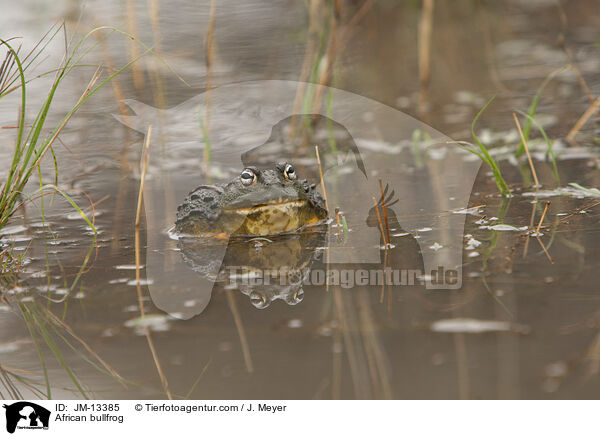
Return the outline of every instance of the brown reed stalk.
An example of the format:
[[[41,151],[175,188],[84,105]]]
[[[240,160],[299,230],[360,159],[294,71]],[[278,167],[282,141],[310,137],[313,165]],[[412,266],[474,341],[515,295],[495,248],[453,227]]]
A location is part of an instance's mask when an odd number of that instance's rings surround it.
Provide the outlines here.
[[[327,211],[329,212],[329,210],[326,191],[324,182],[323,177],[322,167],[319,152],[318,147],[319,146],[315,145],[315,149],[317,160],[320,178],[321,188],[323,192],[323,196],[324,198]]]
[[[592,116],[596,114],[600,106],[600,97],[598,97],[587,109],[581,116],[577,121],[573,127],[569,132],[566,138],[567,142],[571,145],[577,145],[574,140],[575,135],[576,135]]]
[[[519,122],[515,112],[513,112],[513,117],[515,121],[517,127],[526,153],[531,170],[534,179],[535,187],[540,186],[534,166],[528,148],[527,143],[525,139]]]
[[[135,254],[136,276],[136,286],[138,301],[141,319],[146,316],[144,307],[141,283],[140,223],[141,219],[141,210],[143,199],[143,193],[148,164],[149,148],[152,130],[152,126],[150,124],[146,137],[142,166],[141,176],[135,221]],[[163,389],[169,400],[173,399],[172,394],[169,387],[168,380],[159,361],[158,355],[149,327],[144,327],[146,337]]]
[[[536,229],[536,233],[539,233],[540,230],[544,219],[549,207],[550,203],[551,202],[546,202],[542,215]]]
[[[391,241],[389,229],[389,225],[387,213],[387,209],[385,201],[385,197],[381,179],[379,179],[379,186],[381,195],[382,203],[383,219],[384,217],[385,228],[387,239],[387,243],[391,245]]]
[[[377,202],[374,196],[372,198],[374,205],[379,226],[380,231],[384,242],[385,249],[387,250],[388,246],[388,244],[384,230]]]
[[[254,369],[249,347],[247,337],[243,323],[236,304],[234,295],[232,290],[226,290],[227,299],[230,310],[233,316],[235,325],[239,336],[243,355],[246,368],[248,373],[253,373]]]
[[[127,0],[126,5],[126,14],[128,33],[137,38],[138,32],[135,8],[135,0]],[[133,63],[132,68],[133,80],[135,89],[139,90],[143,89],[145,80],[143,73],[138,63]],[[134,39],[129,39],[129,50],[131,58],[138,58],[140,53],[140,48]]]

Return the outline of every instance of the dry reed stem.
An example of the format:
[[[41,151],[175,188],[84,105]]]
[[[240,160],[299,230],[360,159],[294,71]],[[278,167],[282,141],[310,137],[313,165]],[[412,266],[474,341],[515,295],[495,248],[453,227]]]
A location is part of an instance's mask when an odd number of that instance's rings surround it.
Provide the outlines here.
[[[359,369],[359,363],[356,349],[352,340],[350,332],[350,325],[344,304],[340,288],[335,285],[333,292],[334,307],[339,320],[339,327],[342,333],[344,343],[344,347],[348,358],[348,362],[353,383],[355,394],[359,394],[361,387]]]
[[[582,211],[585,211],[598,205],[600,205],[600,201],[599,201],[580,209],[578,208],[575,210],[578,212],[573,212],[565,216],[561,217],[560,222],[562,223],[567,221],[572,217],[580,213],[582,213]]]
[[[387,244],[391,246],[391,241],[389,229],[389,225],[387,213],[387,209],[385,201],[385,197],[381,179],[379,179],[379,184],[382,201],[382,208],[385,227],[387,239]]]
[[[318,147],[319,146],[315,146],[315,149],[319,171],[321,187],[323,194],[326,209],[329,217],[329,210],[326,191],[323,177],[322,168]],[[330,245],[330,232],[327,232],[327,241],[326,264],[326,292],[330,291],[329,290],[329,271],[330,249],[329,251]]]
[[[138,301],[141,319],[146,316],[143,301],[143,295],[141,285],[141,275],[140,230],[141,210],[143,198],[143,192],[147,170],[149,150],[149,146],[152,129],[152,125],[150,125],[146,137],[142,167],[135,222],[135,254],[136,276],[136,286]],[[144,327],[145,334],[163,389],[169,400],[173,399],[168,383],[168,380],[163,370],[159,360],[157,351],[154,344],[149,327]]]
[[[515,121],[517,127],[527,156],[530,167],[534,179],[535,187],[540,186],[534,166],[528,148],[527,143],[525,139],[519,122],[515,112],[513,112],[513,117]]]
[[[538,240],[538,241],[546,256],[551,264],[554,264],[553,260],[539,236],[535,238]]]
[[[329,213],[329,209],[328,204],[326,191],[324,182],[323,177],[322,167],[319,153],[318,146],[315,146],[315,149],[318,166],[320,178],[321,188],[323,192],[323,195],[327,212]]]
[[[341,47],[348,40],[357,24],[360,22],[369,11],[373,5],[375,0],[365,0],[361,7],[355,14],[345,27],[339,39],[338,43]]]
[[[480,18],[481,29],[483,36],[483,40],[487,64],[490,77],[498,89],[504,92],[511,92],[502,82],[497,71],[495,58],[494,54],[495,50],[495,46],[493,42],[488,17],[481,3],[481,0],[477,0],[477,7]]]
[[[333,354],[332,357],[332,371],[331,392],[333,400],[339,400],[341,397],[342,375],[342,354],[343,353],[336,351],[342,347],[342,342],[341,333],[339,328],[334,330],[331,350]]]
[[[118,75],[111,80],[111,85],[116,98],[120,115],[124,117],[128,115],[128,111],[126,106],[123,102],[125,97]],[[94,35],[100,44],[101,49],[107,68],[111,71],[115,71],[114,63],[109,51],[106,46],[105,39],[99,32],[94,32]],[[138,45],[132,39],[130,41],[132,45],[139,49]],[[136,49],[135,56],[132,55],[133,58],[139,56],[139,50]],[[132,64],[137,66],[137,61]],[[134,82],[135,80],[135,70],[134,72]]]
[[[544,219],[549,207],[550,203],[551,202],[546,202],[542,215],[536,229],[536,233],[539,233],[540,230]]]
[[[159,0],[148,0],[148,8],[153,37],[153,48],[156,53],[160,53],[161,49],[160,39],[161,41],[160,25]],[[152,90],[156,104],[159,109],[165,109],[167,106],[166,98],[163,87],[162,79],[155,67],[151,67],[151,76],[153,84]],[[152,59],[152,63],[156,63],[156,59]]]
[[[379,227],[382,237],[384,241],[384,245],[387,252],[387,250],[388,244],[382,223],[381,217],[379,211],[378,205],[376,200],[375,197],[372,197],[373,202],[376,213],[377,218]]]
[[[383,280],[381,289],[380,294],[379,302],[382,304],[384,301],[386,280]],[[387,267],[387,262],[388,252],[387,247],[384,253],[384,259],[382,272],[383,271],[384,273]]]
[[[234,322],[237,330],[241,345],[245,364],[248,373],[253,373],[254,369],[247,338],[244,326],[236,304],[234,296],[233,291],[229,290],[225,290],[226,293],[229,307],[234,319]]]
[[[542,248],[548,259],[552,264],[554,263],[550,255],[541,239],[539,235],[540,230],[544,219],[550,204],[550,202],[546,202],[542,215],[536,229],[536,237]]]
[[[534,222],[536,207],[536,203],[532,204],[532,209],[531,213],[529,226],[528,228],[532,230]],[[523,253],[523,258],[527,257],[528,248],[530,237],[528,236],[525,243]]]
[[[587,377],[594,376],[598,374],[600,367],[600,333],[597,333],[589,347],[584,358],[589,362],[587,373]]]
[[[145,184],[145,179],[146,175],[149,156],[149,147],[151,138],[152,130],[152,125],[150,125],[147,132],[144,150],[142,161],[140,188],[138,196],[137,208],[136,212],[135,223],[135,227],[138,228],[140,224],[141,216],[141,210],[143,198],[143,191]]]
[[[574,141],[575,136],[583,126],[592,116],[596,114],[600,106],[600,97],[598,97],[587,109],[581,116],[577,121],[573,127],[569,132],[566,138],[567,142],[571,145],[577,145]]]
[[[557,39],[557,44],[562,50],[567,58],[569,64],[574,73],[575,74],[580,86],[588,98],[590,104],[593,104],[595,99],[583,76],[574,61],[566,46],[565,39],[565,35],[568,27],[567,16],[559,0],[555,2],[557,8],[561,24],[561,31]]]
[[[467,357],[467,353],[465,337],[465,333],[454,333],[453,335],[455,351],[456,351],[456,357],[457,375],[459,399],[466,400],[470,398],[470,388],[469,371]]]
[[[127,0],[126,5],[126,14],[128,33],[137,38],[138,32],[135,9],[135,0]],[[141,90],[144,86],[144,82],[145,82],[143,73],[136,61],[132,66],[132,70],[134,86],[136,90]],[[138,58],[140,54],[140,48],[134,39],[130,39],[129,46],[130,57],[134,59]]]

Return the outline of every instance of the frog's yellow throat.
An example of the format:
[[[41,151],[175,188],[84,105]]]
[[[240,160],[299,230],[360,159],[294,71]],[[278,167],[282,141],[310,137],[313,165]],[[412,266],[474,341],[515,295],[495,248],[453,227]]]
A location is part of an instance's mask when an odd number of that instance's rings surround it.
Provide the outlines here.
[[[223,211],[225,215],[230,214],[236,215],[240,218],[243,218],[243,222],[237,230],[232,232],[235,234],[258,235],[266,235],[290,232],[304,226],[316,223],[320,220],[316,213],[305,200],[294,200],[278,203],[273,203]]]

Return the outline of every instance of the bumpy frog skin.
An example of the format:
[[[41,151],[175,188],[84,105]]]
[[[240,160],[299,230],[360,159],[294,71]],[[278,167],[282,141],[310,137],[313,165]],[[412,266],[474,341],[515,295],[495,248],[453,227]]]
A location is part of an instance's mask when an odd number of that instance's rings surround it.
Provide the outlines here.
[[[287,163],[280,163],[273,169],[260,169],[253,167],[246,167],[238,177],[226,184],[216,185],[203,185],[190,192],[177,210],[176,231],[181,234],[208,236],[215,235],[270,235],[291,232],[308,225],[315,224],[327,218],[325,203],[321,195],[316,191],[316,187],[305,180],[298,180],[293,166]]]

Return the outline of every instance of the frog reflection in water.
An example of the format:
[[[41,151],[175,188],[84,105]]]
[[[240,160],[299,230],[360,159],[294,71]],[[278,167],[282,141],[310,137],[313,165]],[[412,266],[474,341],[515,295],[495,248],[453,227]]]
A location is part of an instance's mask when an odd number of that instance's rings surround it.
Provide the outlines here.
[[[230,240],[223,260],[214,255],[218,248],[218,239],[195,238],[183,237],[179,239],[179,245],[184,261],[199,275],[227,289],[236,289],[249,297],[252,304],[259,309],[264,309],[276,300],[281,300],[290,305],[295,305],[301,302],[304,296],[303,285],[313,266],[319,262],[322,251],[317,248],[324,246],[326,233],[322,226],[314,226],[292,234],[250,238],[233,236]]]
[[[281,299],[291,306],[303,300],[302,281],[310,271],[310,265],[319,252],[315,248],[323,244],[325,233],[322,227],[314,226],[327,218],[324,198],[305,180],[298,180],[294,167],[287,163],[279,163],[272,169],[245,168],[238,177],[224,185],[203,185],[192,191],[178,208],[176,230],[180,234],[179,245],[185,262],[200,275],[216,283],[226,283],[229,288],[236,288],[249,297],[253,305],[260,309],[268,307],[273,300]],[[225,258],[216,255],[227,237],[229,240]],[[258,276],[264,278],[258,283],[248,280]]]
[[[298,180],[294,167],[287,163],[278,163],[275,169],[267,169],[261,170],[255,167],[246,167],[239,176],[225,185],[202,185],[192,191],[177,209],[176,231],[181,234],[202,235],[220,235],[226,237],[230,235],[271,235],[295,231],[300,228],[324,220],[327,216],[324,199],[316,190],[315,185],[311,185],[305,180]]]

